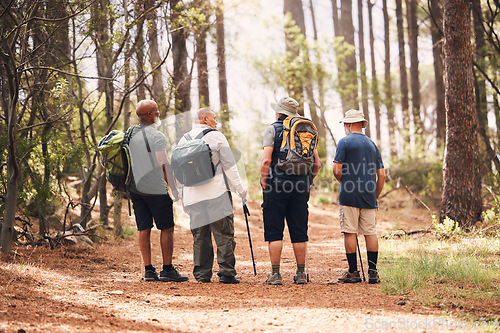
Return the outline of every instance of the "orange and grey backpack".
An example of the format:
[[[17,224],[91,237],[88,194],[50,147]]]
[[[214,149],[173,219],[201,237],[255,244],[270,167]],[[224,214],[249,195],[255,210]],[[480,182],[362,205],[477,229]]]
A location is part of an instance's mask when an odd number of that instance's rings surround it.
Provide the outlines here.
[[[305,117],[299,116],[291,116],[284,119],[283,124],[283,135],[277,162],[276,166],[288,175],[302,175],[311,174],[314,163],[315,157],[314,151],[318,142],[318,132],[313,122]]]

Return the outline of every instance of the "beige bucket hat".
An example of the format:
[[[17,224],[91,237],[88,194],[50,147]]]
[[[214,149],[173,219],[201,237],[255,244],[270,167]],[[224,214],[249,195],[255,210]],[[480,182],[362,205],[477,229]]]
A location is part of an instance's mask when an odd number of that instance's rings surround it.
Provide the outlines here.
[[[288,116],[299,116],[298,112],[300,107],[298,102],[294,99],[289,97],[283,97],[277,102],[279,103],[271,103],[271,106],[276,113],[280,113],[284,114]]]
[[[352,123],[363,122],[362,128],[366,128],[368,124],[368,119],[367,121],[364,117],[364,113],[362,111],[358,110],[352,110],[354,109],[346,111],[345,116],[341,121],[340,119],[340,123]]]

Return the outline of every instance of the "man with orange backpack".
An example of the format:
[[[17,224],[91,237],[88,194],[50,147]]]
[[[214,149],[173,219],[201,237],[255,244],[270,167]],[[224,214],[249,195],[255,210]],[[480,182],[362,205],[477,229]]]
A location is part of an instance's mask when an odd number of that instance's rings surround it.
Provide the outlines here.
[[[305,271],[308,222],[308,202],[312,181],[321,168],[321,164],[316,147],[318,139],[316,128],[310,120],[299,115],[299,103],[288,96],[271,105],[276,113],[277,121],[266,129],[263,139],[263,154],[261,162],[261,186],[263,190],[263,204],[264,236],[268,243],[272,272],[264,283],[271,285],[282,285],[282,280],[280,270],[280,263],[283,241],[284,221],[286,219],[297,264],[297,269],[293,281],[297,284],[306,284],[309,280],[308,276]]]

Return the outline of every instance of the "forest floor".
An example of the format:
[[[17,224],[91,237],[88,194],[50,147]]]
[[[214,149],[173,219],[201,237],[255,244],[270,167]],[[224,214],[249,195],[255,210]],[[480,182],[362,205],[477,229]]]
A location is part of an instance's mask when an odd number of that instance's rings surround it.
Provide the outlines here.
[[[190,280],[184,283],[142,281],[143,269],[137,243],[137,233],[119,241],[110,239],[91,248],[60,246],[52,251],[49,246],[30,247],[14,245],[15,256],[3,257],[0,268],[0,332],[141,332],[162,331],[185,332],[247,332],[251,331],[280,332],[358,332],[403,331],[428,332],[445,331],[466,315],[467,310],[475,307],[445,308],[422,304],[410,295],[390,295],[383,293],[383,284],[335,284],[337,278],[347,267],[338,220],[338,206],[331,204],[310,203],[308,266],[311,281],[306,285],[294,285],[292,281],[295,269],[295,262],[288,236],[285,236],[282,264],[283,286],[268,286],[263,283],[270,271],[267,246],[263,239],[263,227],[260,203],[255,200],[248,203],[251,214],[249,218],[257,271],[254,277],[244,216],[241,209],[235,212],[236,266],[241,283],[237,285],[225,285],[218,282],[216,262],[212,283],[197,283],[192,274],[192,235],[179,222],[175,229],[174,263]],[[396,228],[409,230],[428,228],[430,223],[429,212],[418,208],[393,208],[379,211],[377,216],[379,235],[388,234]],[[158,230],[153,229],[153,263],[159,271],[161,265]],[[474,310],[483,313],[499,313],[498,304],[477,303]],[[135,228],[135,221],[124,213],[125,227]],[[364,251],[364,241],[360,241],[366,270],[366,255]]]

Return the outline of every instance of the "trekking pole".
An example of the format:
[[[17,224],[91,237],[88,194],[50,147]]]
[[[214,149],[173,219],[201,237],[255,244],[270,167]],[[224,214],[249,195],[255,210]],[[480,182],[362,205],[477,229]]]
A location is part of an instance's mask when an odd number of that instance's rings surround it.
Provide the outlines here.
[[[255,261],[254,257],[252,244],[250,232],[249,228],[248,217],[250,214],[248,209],[246,203],[243,204],[243,209],[245,217],[247,229],[248,236],[251,254],[252,258],[254,273],[254,275],[257,275]]]
[[[363,267],[361,254],[358,240],[357,235],[356,233],[356,241],[359,255],[361,267],[362,272],[363,276],[363,281],[366,282],[366,280]]]

